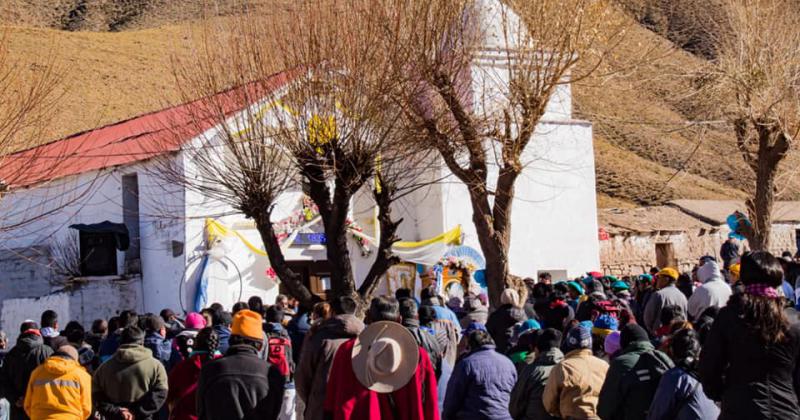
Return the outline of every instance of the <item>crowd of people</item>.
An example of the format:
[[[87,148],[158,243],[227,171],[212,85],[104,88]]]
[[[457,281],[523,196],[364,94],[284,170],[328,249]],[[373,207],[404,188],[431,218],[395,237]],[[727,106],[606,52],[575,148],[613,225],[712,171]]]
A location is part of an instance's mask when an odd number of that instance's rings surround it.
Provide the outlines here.
[[[228,311],[219,304],[180,317],[171,310],[140,315],[129,309],[108,320],[95,320],[88,331],[72,320],[62,330],[57,312],[46,310],[38,320],[23,321],[16,344],[9,349],[1,332],[0,393],[4,418],[19,419],[330,419],[621,419],[800,419],[798,396],[800,389],[800,332],[795,297],[795,263],[790,255],[780,258],[758,251],[726,256],[721,265],[711,256],[701,258],[690,274],[671,268],[654,268],[648,273],[617,278],[594,272],[576,280],[553,283],[549,273],[525,281],[525,287],[504,289],[495,308],[483,293],[443,299],[433,287],[423,289],[418,297],[406,288],[371,300],[363,309],[353,297],[340,296],[309,308],[282,294],[269,306],[256,296],[236,304]]]

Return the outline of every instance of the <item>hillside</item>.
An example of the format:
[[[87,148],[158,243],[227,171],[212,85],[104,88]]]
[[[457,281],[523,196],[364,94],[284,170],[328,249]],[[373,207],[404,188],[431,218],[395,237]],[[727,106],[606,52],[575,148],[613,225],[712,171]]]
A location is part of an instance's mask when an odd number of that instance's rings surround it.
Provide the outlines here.
[[[578,115],[594,123],[599,207],[655,204],[679,198],[712,199],[743,198],[742,189],[751,181],[748,173],[743,171],[731,134],[713,127],[689,123],[700,118],[702,111],[685,101],[682,95],[690,82],[678,76],[681,70],[701,63],[707,50],[700,31],[690,34],[670,32],[670,22],[690,17],[670,14],[649,5],[665,3],[645,0],[626,0],[632,24],[624,43],[598,76],[585,81],[575,87],[575,107]],[[65,104],[49,137],[55,138],[124,119],[162,107],[180,98],[173,84],[171,59],[187,55],[191,50],[189,33],[195,20],[208,13],[221,14],[236,13],[235,1],[221,2],[225,7],[208,8],[203,0],[172,1],[168,0],[11,0],[0,5],[0,13],[9,29],[8,38],[13,55],[23,64],[40,62],[43,44],[58,51],[59,63],[70,68],[69,90],[61,101]],[[267,20],[287,18],[293,2],[289,0],[264,0],[257,3]],[[800,198],[800,182],[790,178],[783,199]],[[646,50],[657,60],[645,66],[635,64]]]

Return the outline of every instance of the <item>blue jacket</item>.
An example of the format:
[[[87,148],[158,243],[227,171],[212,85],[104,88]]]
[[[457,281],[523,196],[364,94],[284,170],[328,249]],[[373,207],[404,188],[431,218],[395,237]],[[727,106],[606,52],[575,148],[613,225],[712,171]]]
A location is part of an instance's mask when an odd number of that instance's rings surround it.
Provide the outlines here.
[[[171,340],[167,340],[159,334],[155,332],[150,332],[146,334],[144,341],[144,347],[150,349],[154,358],[162,362],[165,367],[169,366],[171,354]]]
[[[457,332],[461,332],[461,325],[459,320],[456,314],[450,309],[446,307],[438,305],[432,305],[437,320],[448,320],[452,322],[456,328]]]
[[[448,384],[444,404],[442,420],[468,420],[472,419],[511,420],[509,411],[510,395],[517,379],[517,372],[512,362],[505,356],[496,352],[494,345],[485,345],[469,354],[457,363]]]
[[[293,354],[294,363],[299,363],[299,360],[302,349],[303,342],[306,335],[310,329],[309,317],[309,313],[305,312],[294,317],[292,319],[288,324],[286,328],[291,339]]]
[[[219,342],[218,351],[223,354],[227,354],[226,353],[229,347],[229,342],[231,331],[229,327],[221,325],[213,325],[213,330],[217,333],[219,338]]]
[[[647,420],[688,420],[717,419],[720,414],[719,408],[705,394],[701,383],[693,376],[680,367],[676,367],[667,371],[662,377],[650,407]]]

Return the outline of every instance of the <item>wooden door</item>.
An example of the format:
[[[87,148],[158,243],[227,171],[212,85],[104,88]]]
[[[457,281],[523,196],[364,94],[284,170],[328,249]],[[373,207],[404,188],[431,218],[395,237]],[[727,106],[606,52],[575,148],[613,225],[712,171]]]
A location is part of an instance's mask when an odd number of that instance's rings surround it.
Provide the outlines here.
[[[656,252],[656,265],[660,268],[672,267],[677,269],[677,259],[675,258],[674,247],[672,243],[658,243],[655,250]]]

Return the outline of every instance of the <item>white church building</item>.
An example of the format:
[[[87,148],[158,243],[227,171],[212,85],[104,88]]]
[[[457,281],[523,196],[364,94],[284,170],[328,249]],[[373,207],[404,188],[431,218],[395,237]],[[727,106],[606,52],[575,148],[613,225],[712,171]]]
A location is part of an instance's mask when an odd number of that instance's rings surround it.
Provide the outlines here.
[[[56,309],[63,323],[75,319],[86,325],[96,318],[107,318],[125,309],[156,313],[167,307],[183,313],[217,301],[228,307],[255,294],[270,303],[280,291],[279,281],[270,275],[269,263],[252,222],[228,206],[195,191],[165,182],[155,158],[172,159],[191,172],[191,164],[180,147],[213,137],[216,126],[188,132],[175,146],[153,150],[169,134],[163,122],[179,120],[185,113],[177,106],[71,136],[24,153],[40,156],[67,156],[54,166],[39,158],[28,164],[25,173],[0,200],[0,327],[14,339],[20,321],[38,318],[43,309]],[[549,271],[557,281],[600,269],[595,188],[595,173],[591,123],[572,118],[572,93],[567,83],[554,94],[526,152],[527,165],[516,183],[510,251],[510,273],[525,277]],[[390,270],[378,293],[415,279],[422,267],[435,264],[457,245],[480,251],[466,187],[440,165],[431,168],[432,179],[446,179],[403,198],[393,213],[404,220],[397,233],[403,242],[394,248],[405,263]],[[292,242],[285,247],[285,257],[314,292],[324,293],[328,274],[324,246],[315,238],[313,226],[302,225],[310,218],[302,191],[281,195],[272,222],[285,225]],[[499,1],[481,0],[486,35],[485,48],[477,52],[472,67],[473,93],[477,97],[489,89],[503,89],[508,42],[499,29],[508,12]],[[357,200],[352,204],[354,221],[363,228],[365,236],[374,235],[374,217],[367,205]],[[357,282],[364,278],[371,264],[370,257],[354,239],[351,252]],[[273,76],[276,90],[292,82],[286,73]],[[13,169],[13,156],[0,172],[0,180]],[[207,291],[199,303],[197,287],[205,281]]]

